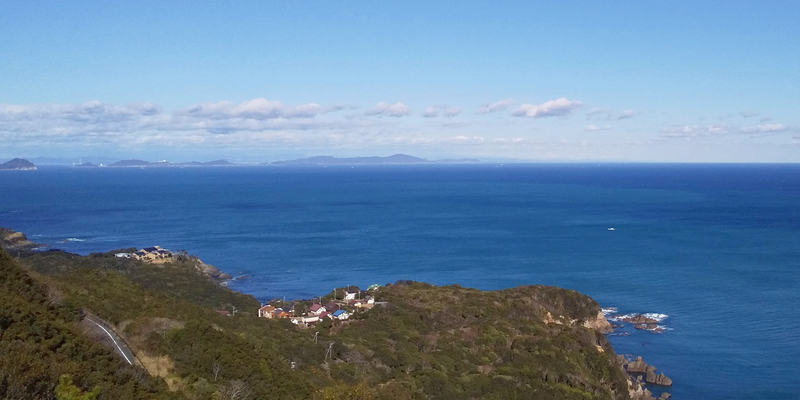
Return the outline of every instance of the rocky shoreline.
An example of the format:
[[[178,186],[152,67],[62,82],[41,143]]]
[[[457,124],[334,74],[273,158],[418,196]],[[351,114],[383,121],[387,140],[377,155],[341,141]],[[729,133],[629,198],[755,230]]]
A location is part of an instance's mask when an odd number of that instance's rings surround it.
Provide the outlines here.
[[[651,390],[644,386],[648,385],[664,388],[672,387],[673,381],[663,373],[656,374],[656,367],[648,364],[640,357],[633,358],[633,356],[617,355],[617,362],[629,377],[629,394],[633,400],[665,400],[671,398],[671,393],[664,391],[656,398]],[[617,309],[613,307],[602,308],[603,319],[617,323],[608,322],[612,329],[603,332],[610,335],[627,336],[631,334],[627,332],[618,332],[617,329],[624,329],[630,323],[636,330],[644,330],[654,333],[662,333],[669,328],[660,324],[668,315],[652,313],[644,314],[640,313],[624,314],[617,314]]]
[[[634,360],[630,361],[622,355],[617,355],[617,360],[628,374],[631,380],[629,389],[633,400],[650,400],[655,399],[649,389],[645,388],[645,383],[657,386],[666,387],[672,386],[672,380],[662,373],[658,374],[655,373],[656,367],[652,365],[648,365],[640,356]],[[669,392],[662,392],[658,399],[666,400],[672,396]]]

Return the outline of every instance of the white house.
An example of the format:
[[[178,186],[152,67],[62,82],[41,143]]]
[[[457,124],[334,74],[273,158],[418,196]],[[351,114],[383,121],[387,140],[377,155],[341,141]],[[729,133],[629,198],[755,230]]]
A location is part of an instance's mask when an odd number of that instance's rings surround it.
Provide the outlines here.
[[[319,304],[313,304],[309,309],[309,313],[315,315],[319,315],[325,312],[327,312],[327,309],[323,306]]]
[[[345,310],[340,310],[342,309],[338,310],[332,314],[333,318],[343,321],[349,319],[349,313]]]

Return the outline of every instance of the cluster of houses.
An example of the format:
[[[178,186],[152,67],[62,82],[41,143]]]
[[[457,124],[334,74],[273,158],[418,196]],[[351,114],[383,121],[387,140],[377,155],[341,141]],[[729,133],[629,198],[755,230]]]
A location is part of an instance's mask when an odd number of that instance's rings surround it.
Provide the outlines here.
[[[293,309],[289,307],[279,308],[269,305],[265,305],[258,310],[258,317],[269,318],[288,318],[296,325],[307,327],[315,324],[327,318],[331,320],[343,321],[348,320],[353,312],[360,309],[370,309],[375,303],[374,298],[368,295],[363,299],[358,299],[359,291],[353,292],[346,292],[344,299],[339,301],[333,301],[323,304],[316,302],[312,304],[304,315],[296,315]]]
[[[131,258],[156,264],[159,264],[173,261],[173,253],[166,249],[157,246],[145,248],[133,253],[116,253],[115,256],[121,258]]]

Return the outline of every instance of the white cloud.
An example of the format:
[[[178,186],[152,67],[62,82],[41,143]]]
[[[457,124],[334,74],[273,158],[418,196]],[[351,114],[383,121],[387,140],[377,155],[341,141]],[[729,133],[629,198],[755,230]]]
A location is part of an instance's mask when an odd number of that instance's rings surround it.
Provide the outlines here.
[[[439,126],[443,129],[458,129],[463,128],[469,126],[469,124],[463,122],[459,122],[455,121],[456,122],[451,122],[443,123]]]
[[[459,107],[451,107],[447,105],[436,105],[427,107],[422,117],[429,118],[437,118],[440,114],[445,117],[453,117],[459,115],[462,109]]]
[[[759,114],[758,112],[749,111],[746,111],[742,112],[737,113],[744,118],[748,118],[756,116],[760,115]]]
[[[661,137],[666,138],[684,138],[706,136],[726,134],[730,132],[729,128],[725,125],[717,124],[712,124],[714,125],[702,126],[695,125],[691,126],[687,125],[674,127],[663,128]]]
[[[522,144],[526,142],[526,139],[518,137],[514,137],[516,138],[498,138],[494,140],[495,143],[500,144]]]
[[[716,135],[737,134],[747,134],[755,136],[764,136],[791,131],[793,127],[782,124],[764,124],[756,126],[744,127],[721,124],[715,124],[706,126],[693,125],[675,126],[663,128],[661,137],[666,138],[679,138],[700,137]]]
[[[610,128],[612,127],[608,126],[599,127],[595,125],[589,125],[584,128],[585,131],[594,131],[607,130],[612,129]]]
[[[268,100],[264,98],[257,98],[237,104],[227,101],[198,104],[175,112],[176,115],[199,118],[224,119],[231,119],[238,118],[258,120],[264,120],[280,118],[313,118],[319,115],[343,109],[345,107],[339,106],[324,107],[315,103],[304,104],[288,108],[279,101]]]
[[[572,111],[582,106],[583,102],[569,100],[565,98],[559,98],[559,99],[548,101],[542,104],[537,105],[531,104],[523,104],[511,114],[514,116],[523,116],[537,118],[560,116],[570,115]]]
[[[426,108],[424,114],[423,112],[423,117],[428,118],[433,118],[438,117],[439,113],[439,109],[435,106],[431,106]]]
[[[442,110],[442,115],[445,117],[454,117],[460,114],[462,110],[461,107],[453,107],[451,108],[447,108]]]
[[[396,137],[392,139],[392,144],[426,145],[466,145],[471,146],[485,144],[486,140],[483,136],[476,136],[456,135],[458,136],[446,137],[424,137],[420,136],[410,137]]]
[[[607,116],[608,117],[613,113],[609,110],[597,107],[593,107],[586,113],[587,117],[587,119],[591,119],[596,115],[602,114]]]
[[[411,109],[403,103],[399,102],[393,104],[389,104],[384,102],[379,102],[376,106],[364,113],[364,115],[369,116],[382,116],[401,117],[410,115]]]
[[[756,131],[762,133],[772,133],[785,132],[790,128],[782,124],[763,124],[765,125],[760,125],[754,128],[745,128],[746,131]]]
[[[19,143],[60,143],[76,145],[81,144],[89,145],[115,143],[143,143],[149,140],[159,140],[164,144],[223,142],[220,136],[230,135],[259,142],[268,137],[274,138],[264,132],[294,131],[311,133],[321,130],[343,130],[357,132],[375,128],[380,122],[364,120],[348,120],[341,118],[318,118],[322,114],[345,108],[341,106],[322,106],[312,103],[295,106],[286,106],[279,102],[262,99],[255,99],[238,104],[223,102],[199,104],[170,113],[165,113],[154,103],[139,103],[127,105],[117,105],[107,104],[96,100],[80,104],[42,104],[26,105],[0,104],[0,138]]]
[[[475,113],[479,114],[486,114],[504,110],[511,106],[515,102],[512,98],[507,99],[491,103],[482,104]]]
[[[629,119],[639,114],[641,112],[631,109],[627,110],[625,110],[620,113],[617,118],[617,120]]]

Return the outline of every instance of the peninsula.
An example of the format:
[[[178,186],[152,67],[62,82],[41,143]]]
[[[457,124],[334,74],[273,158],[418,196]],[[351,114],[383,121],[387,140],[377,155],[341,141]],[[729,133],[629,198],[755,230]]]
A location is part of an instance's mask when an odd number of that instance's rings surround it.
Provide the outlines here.
[[[322,298],[286,302],[276,300],[265,306],[253,297],[230,290],[223,284],[221,272],[182,251],[172,252],[156,246],[139,250],[132,248],[82,256],[57,250],[35,251],[22,234],[4,228],[2,247],[14,250],[15,258],[0,249],[0,358],[14,362],[0,363],[1,397],[52,398],[55,391],[96,392],[104,398],[157,399],[267,398],[272,399],[375,399],[398,400],[499,398],[560,399],[650,399],[652,395],[626,373],[624,357],[617,357],[603,333],[611,328],[596,301],[575,291],[539,285],[492,291],[405,281],[362,289],[354,286],[336,289]],[[627,369],[653,373],[636,361]],[[317,317],[311,324],[299,316]]]

